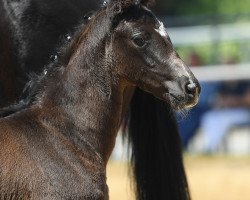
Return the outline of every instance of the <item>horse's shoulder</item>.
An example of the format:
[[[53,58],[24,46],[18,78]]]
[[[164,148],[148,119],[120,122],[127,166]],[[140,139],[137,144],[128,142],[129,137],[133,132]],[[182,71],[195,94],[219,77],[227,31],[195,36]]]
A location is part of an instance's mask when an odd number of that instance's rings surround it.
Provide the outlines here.
[[[19,196],[26,195],[24,199],[94,199],[106,199],[107,195],[107,190],[105,168],[103,163],[97,161],[98,159],[95,154],[89,154],[89,151],[84,152],[77,150],[70,142],[66,142],[55,133],[42,134],[38,131],[32,134],[28,132],[40,125],[34,118],[32,122],[31,116],[24,114],[14,115],[0,120],[0,161],[1,159],[0,168],[0,190],[6,190],[1,192],[10,195],[12,190],[17,192]],[[25,127],[22,123],[26,122],[31,119]]]

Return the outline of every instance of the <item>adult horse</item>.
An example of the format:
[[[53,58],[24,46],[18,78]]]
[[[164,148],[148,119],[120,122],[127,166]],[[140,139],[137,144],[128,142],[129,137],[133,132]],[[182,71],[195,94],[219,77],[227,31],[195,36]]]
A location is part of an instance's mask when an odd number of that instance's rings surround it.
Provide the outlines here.
[[[25,85],[30,80],[29,75],[33,73],[41,73],[46,65],[50,62],[50,56],[56,53],[56,47],[61,45],[64,39],[64,35],[73,31],[76,25],[82,20],[87,13],[98,8],[101,0],[73,0],[69,1],[65,0],[54,0],[50,1],[46,0],[24,0],[20,1],[4,0],[0,0],[0,83],[0,107],[2,107],[17,101],[21,94]]]
[[[141,199],[188,199],[189,197],[181,156],[179,140],[177,131],[171,108],[168,104],[160,110],[161,113],[154,109],[161,102],[149,96],[142,98],[142,92],[136,94],[136,98],[134,98],[132,104],[134,108],[131,109],[134,117],[132,117],[131,122],[132,131],[130,132],[131,138],[130,138],[133,143],[133,159],[138,190],[138,194]],[[37,34],[45,37],[51,38],[50,34],[46,34],[48,31],[42,34],[38,34],[40,31],[29,34],[34,38],[33,42],[39,40],[34,40],[37,38]],[[29,14],[32,15],[32,9],[36,8],[44,4],[38,2],[35,6],[25,7]],[[37,23],[24,23],[26,26],[26,30],[28,25],[33,26],[38,23],[36,27],[39,28],[39,20],[35,21],[36,18],[31,18]],[[40,20],[47,26],[45,22],[50,22],[45,20],[47,15],[43,13],[42,17],[38,14]],[[165,124],[158,123],[158,119],[167,118]],[[145,116],[145,111],[147,108],[149,115]],[[43,52],[45,48],[39,48],[39,51]],[[53,45],[55,45],[54,40],[50,40]],[[59,33],[55,39],[56,41],[59,37]],[[140,108],[144,112],[138,112]],[[54,20],[52,25],[57,24]],[[24,20],[29,16],[21,18]],[[51,5],[53,9],[56,6]],[[60,8],[62,4],[58,4]],[[38,9],[38,13],[42,11]],[[132,120],[135,118],[140,120]],[[45,6],[44,6],[44,8],[50,8]],[[50,56],[47,54],[46,58]],[[34,30],[31,27],[30,30]],[[70,29],[64,29],[68,31]],[[35,55],[39,55],[37,52]],[[63,32],[58,31],[62,34]],[[55,14],[54,16],[59,16]],[[28,45],[29,47],[33,45]],[[33,65],[35,64],[35,59]]]

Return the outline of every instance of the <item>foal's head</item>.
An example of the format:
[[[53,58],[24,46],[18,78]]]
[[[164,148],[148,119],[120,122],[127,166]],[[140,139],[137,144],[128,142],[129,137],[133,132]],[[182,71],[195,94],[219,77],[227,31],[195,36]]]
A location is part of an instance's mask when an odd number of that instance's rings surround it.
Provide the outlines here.
[[[192,73],[180,58],[174,49],[170,39],[163,24],[156,17],[147,7],[152,2],[149,0],[110,0],[106,8],[95,15],[89,25],[93,28],[95,26],[99,27],[100,31],[91,31],[92,35],[95,35],[93,40],[89,39],[84,41],[85,43],[97,44],[97,38],[102,38],[105,51],[104,56],[109,62],[113,62],[111,71],[117,75],[129,85],[137,86],[151,93],[155,96],[170,103],[175,108],[191,107],[197,103],[200,90],[199,84]],[[106,30],[108,34],[101,36]],[[101,22],[106,16],[106,21]],[[93,56],[95,52],[91,51]]]
[[[111,33],[109,44],[112,51],[107,51],[116,61],[116,65],[114,65],[114,70],[129,83],[139,87],[151,93],[157,97],[166,101],[170,101],[172,105],[176,108],[191,107],[197,103],[200,91],[200,87],[197,80],[189,69],[180,58],[174,49],[170,39],[162,22],[159,21],[156,17],[146,6],[152,2],[148,1],[143,1],[133,0],[121,1],[118,0],[109,2],[111,7],[119,8],[113,19],[113,30]]]

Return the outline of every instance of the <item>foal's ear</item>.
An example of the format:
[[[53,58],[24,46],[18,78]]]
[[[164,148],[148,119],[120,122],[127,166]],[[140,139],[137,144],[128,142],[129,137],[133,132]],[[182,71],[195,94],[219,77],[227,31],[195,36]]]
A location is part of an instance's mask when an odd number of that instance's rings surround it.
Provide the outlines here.
[[[148,7],[152,6],[155,2],[155,0],[125,0],[121,1],[123,2],[129,6],[132,5],[144,5],[144,6]]]
[[[117,12],[122,12],[127,8],[130,6],[135,5],[142,5],[148,7],[152,6],[154,4],[155,0],[110,0],[110,6],[114,8],[115,8],[116,13]]]
[[[150,7],[151,7],[155,4],[155,0],[141,0],[140,3],[145,6],[149,8]]]

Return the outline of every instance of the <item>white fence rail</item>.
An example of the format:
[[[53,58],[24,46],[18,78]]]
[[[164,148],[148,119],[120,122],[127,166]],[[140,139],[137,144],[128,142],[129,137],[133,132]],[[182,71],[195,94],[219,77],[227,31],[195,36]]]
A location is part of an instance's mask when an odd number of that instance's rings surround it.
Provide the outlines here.
[[[195,67],[191,67],[191,69],[192,71],[199,81],[220,81],[239,80],[250,80],[250,63],[245,63],[245,64],[225,65],[204,66]]]
[[[176,46],[191,45],[204,43],[208,43],[216,41],[243,41],[250,40],[250,23],[239,23],[235,24],[226,24],[214,25],[183,27],[171,28],[167,28],[167,30],[174,45]]]

